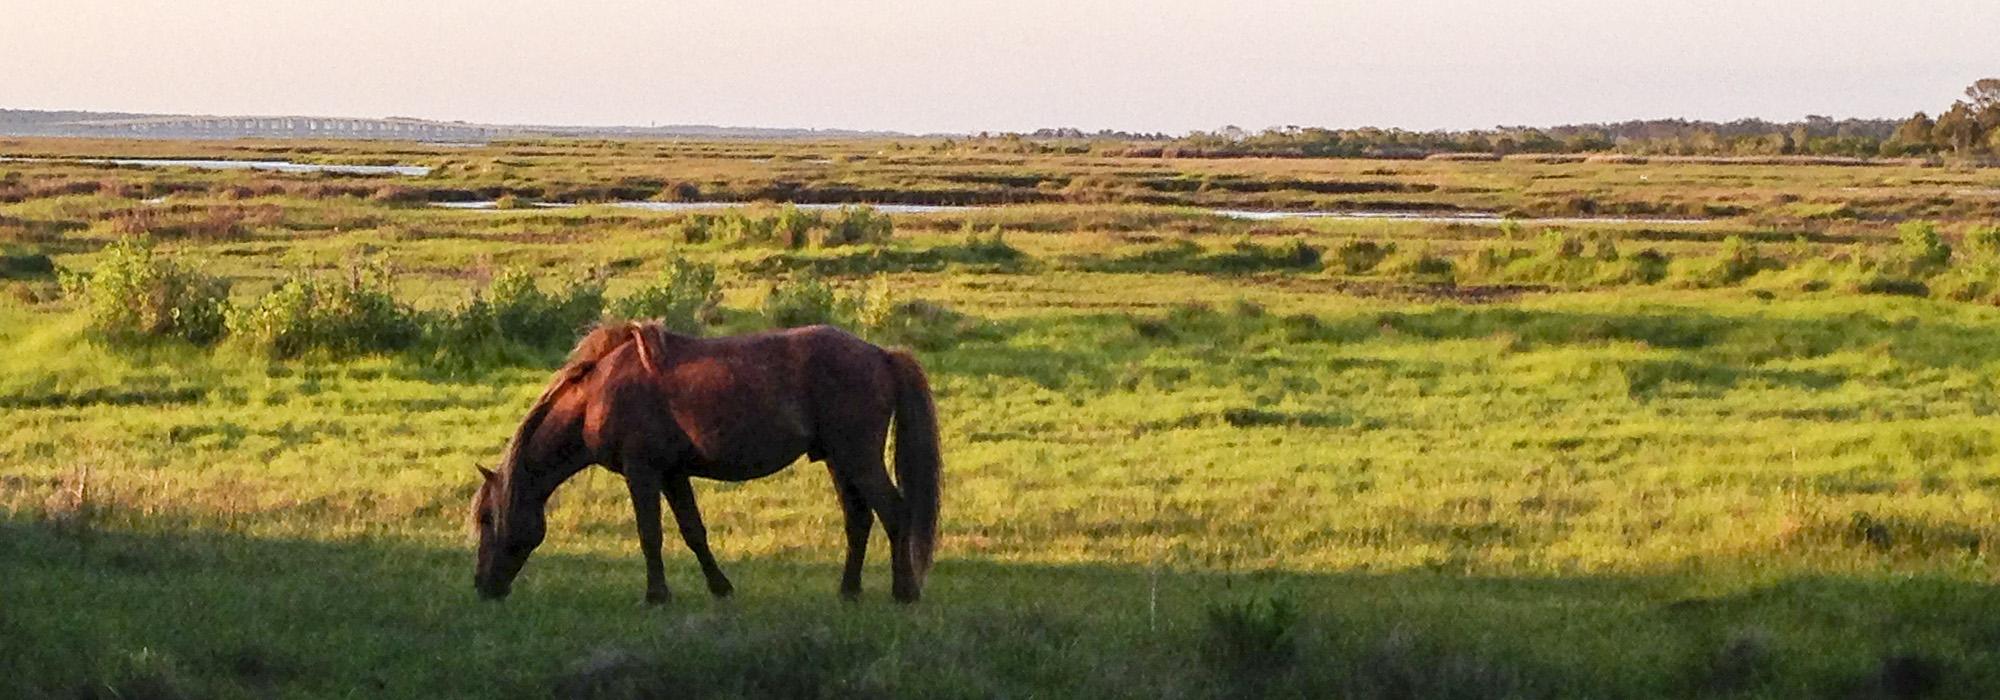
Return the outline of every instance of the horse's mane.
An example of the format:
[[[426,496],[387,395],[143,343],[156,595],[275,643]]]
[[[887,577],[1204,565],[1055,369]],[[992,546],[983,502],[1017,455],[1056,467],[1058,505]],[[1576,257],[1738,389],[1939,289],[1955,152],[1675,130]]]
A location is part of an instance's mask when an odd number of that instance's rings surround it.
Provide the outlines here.
[[[599,362],[627,344],[639,340],[641,360],[651,367],[661,345],[664,330],[658,322],[607,322],[596,325],[581,338],[520,423],[502,455],[499,474],[500,495],[505,496],[511,488],[512,475],[517,469],[517,453],[546,417],[561,389],[589,375]]]
[[[625,322],[621,323],[599,323],[583,336],[569,354],[565,364],[558,374],[558,380],[573,373],[578,376],[585,374],[599,361],[635,338],[644,334],[661,332],[660,324],[656,322]]]

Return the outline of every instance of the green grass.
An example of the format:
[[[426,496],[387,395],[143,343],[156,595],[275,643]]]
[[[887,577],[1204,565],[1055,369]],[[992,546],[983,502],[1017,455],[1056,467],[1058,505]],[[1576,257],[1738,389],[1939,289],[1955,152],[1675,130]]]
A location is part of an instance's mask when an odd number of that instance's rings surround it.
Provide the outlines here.
[[[1862,268],[1825,262],[1891,240],[1882,226],[1758,248],[1790,264],[1714,289],[1695,288],[1740,223],[1701,229],[1694,240],[1618,239],[1624,262],[1647,247],[1674,256],[1678,274],[1648,285],[1612,276],[1637,273],[1485,228],[1333,221],[1265,232],[1161,209],[1031,206],[982,213],[1006,231],[1004,249],[958,234],[965,217],[898,217],[892,244],[819,250],[669,240],[676,216],[622,211],[440,212],[359,198],[265,197],[282,212],[237,238],[161,240],[161,250],[231,281],[232,301],[243,304],[299,270],[338,271],[370,255],[392,266],[395,297],[422,310],[452,309],[499,270],[517,266],[550,283],[601,266],[613,300],[657,278],[671,255],[717,264],[723,300],[713,333],[752,330],[773,281],[812,269],[849,295],[886,283],[897,301],[926,300],[950,337],[918,345],[939,397],[946,461],[943,549],[923,604],[892,605],[879,534],[859,605],[838,602],[839,510],[820,467],[805,464],[756,483],[697,485],[713,543],[739,597],[710,601],[691,557],[669,545],[670,607],[647,608],[625,490],[614,474],[592,470],[558,495],[547,542],[503,605],[475,600],[463,507],[557,358],[532,354],[450,365],[420,351],[282,360],[236,345],[109,341],[91,333],[73,302],[32,294],[0,297],[0,692],[3,696],[111,697],[769,696],[1048,697],[1891,697],[1927,688],[1943,698],[2000,694],[2000,600],[1991,556],[1999,530],[2000,308],[1858,291]],[[0,219],[46,234],[7,252],[89,270],[118,235],[100,214],[133,202],[71,196],[0,205]],[[1356,238],[1399,244],[1375,269],[1346,274],[1335,251]],[[1696,188],[1795,172],[1783,168],[1702,166]],[[1520,248],[1524,257],[1485,273],[1467,264],[1480,245]],[[676,145],[739,159],[768,145]],[[1286,254],[1295,239],[1326,252],[1317,267]],[[575,144],[556,168],[595,163]]]
[[[874,598],[858,607],[836,604],[837,511],[813,468],[750,484],[702,488],[714,538],[746,595],[726,606],[702,599],[686,557],[674,554],[681,599],[670,611],[643,610],[622,491],[608,474],[584,478],[561,497],[551,543],[506,605],[477,605],[466,588],[461,506],[473,483],[471,464],[490,462],[542,373],[527,368],[450,381],[396,357],[296,366],[180,347],[114,352],[18,314],[9,318],[7,382],[0,394],[17,429],[6,439],[7,581],[9,638],[47,640],[54,648],[12,652],[19,680],[37,693],[92,681],[141,649],[172,659],[198,693],[253,692],[265,681],[304,694],[329,694],[373,679],[401,695],[538,689],[559,681],[565,665],[607,645],[644,655],[647,678],[731,663],[708,655],[807,629],[856,656],[809,679],[836,687],[1098,694],[1207,693],[1239,682],[1193,655],[1208,606],[1257,594],[1297,602],[1303,653],[1274,680],[1306,693],[1345,687],[1373,649],[1407,634],[1508,676],[1524,694],[1646,695],[1684,691],[1692,665],[1744,629],[1769,636],[1776,651],[1759,693],[1829,693],[1861,681],[1885,655],[1912,652],[1946,665],[1953,688],[1994,688],[1989,548],[1997,532],[1991,478],[1995,311],[1927,302],[1841,298],[1765,303],[1717,294],[1572,295],[1491,306],[1343,303],[1303,317],[1235,307],[1156,314],[1051,313],[1006,322],[1005,335],[928,354],[949,435],[948,548],[931,596],[912,612],[888,606],[879,565],[870,569]],[[227,662],[240,649],[288,669],[277,679],[243,678]],[[49,499],[88,471],[88,509]],[[1073,653],[1050,661],[1034,635],[1051,635]],[[717,638],[706,643],[673,632],[689,625]]]

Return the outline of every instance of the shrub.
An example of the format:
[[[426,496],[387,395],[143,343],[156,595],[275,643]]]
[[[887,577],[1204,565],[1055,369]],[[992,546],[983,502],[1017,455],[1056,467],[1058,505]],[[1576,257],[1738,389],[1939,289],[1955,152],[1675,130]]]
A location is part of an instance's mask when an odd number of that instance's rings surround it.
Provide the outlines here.
[[[1674,271],[1674,275],[1681,286],[1708,288],[1734,285],[1763,270],[1778,268],[1777,262],[1761,256],[1753,245],[1736,236],[1729,236],[1722,244],[1715,254],[1709,258],[1685,260]]]
[[[1598,258],[1586,256],[1586,243],[1572,234],[1556,229],[1547,229],[1541,234],[1536,253],[1526,256],[1513,255],[1498,271],[1497,276],[1505,280],[1544,283],[1568,286],[1579,286],[1589,284],[1600,276]]]
[[[581,330],[600,319],[604,305],[604,285],[599,275],[588,275],[553,293],[543,291],[527,271],[513,267],[500,273],[483,289],[475,290],[469,300],[457,310],[435,317],[430,327],[436,340],[447,351],[457,351],[476,346],[498,343],[515,343],[539,349],[564,348],[574,341]]]
[[[1592,257],[1599,262],[1613,262],[1621,259],[1617,246],[1617,240],[1616,235],[1605,233],[1593,236],[1592,245]]]
[[[697,215],[683,219],[672,224],[667,230],[668,237],[690,244],[699,244],[709,242],[713,236],[710,226],[711,217],[703,215]]]
[[[1380,266],[1386,274],[1438,282],[1452,282],[1455,267],[1452,261],[1444,257],[1436,255],[1428,243],[1416,250],[1391,257]]]
[[[862,244],[879,244],[888,242],[893,235],[893,225],[890,218],[871,207],[865,206],[842,207],[828,223],[817,245],[825,247]]]
[[[729,209],[713,217],[708,217],[708,225],[712,232],[713,239],[736,244],[765,245],[777,240],[775,219],[770,217],[752,216],[739,209]]]
[[[1628,257],[1610,263],[1602,268],[1598,277],[1598,282],[1604,284],[1654,284],[1666,278],[1669,272],[1670,260],[1666,255],[1654,249],[1648,248]]]
[[[519,210],[532,209],[533,205],[532,201],[520,196],[510,193],[502,195],[495,200],[495,208],[501,210]]]
[[[773,286],[763,302],[762,313],[773,326],[783,328],[836,323],[843,310],[833,287],[816,273],[805,271]]]
[[[378,265],[359,265],[347,277],[330,280],[297,274],[250,306],[237,309],[227,318],[230,332],[248,344],[279,358],[294,358],[317,350],[337,355],[397,350],[408,347],[421,336],[421,326],[414,311],[396,301],[390,293],[387,270]]]
[[[1321,264],[1322,253],[1319,248],[1309,245],[1302,239],[1295,238],[1284,243],[1267,246],[1246,239],[1233,242],[1228,250],[1201,256],[1192,262],[1194,271],[1228,274],[1287,269],[1318,270]]]
[[[961,246],[971,258],[996,261],[1006,261],[1021,257],[1023,253],[1006,241],[1002,228],[997,223],[983,233],[977,230],[969,220],[962,225],[960,234],[963,240]]]
[[[1961,301],[2000,302],[2000,272],[1990,263],[1979,263],[1971,265],[1955,267],[1930,280],[1929,288],[1937,297]]]
[[[1393,249],[1393,246],[1385,246],[1372,241],[1353,240],[1343,244],[1335,250],[1342,272],[1352,275],[1365,274],[1372,270],[1386,258]]]
[[[854,301],[853,305],[856,324],[862,329],[869,332],[885,330],[893,320],[896,307],[896,299],[892,285],[886,276],[877,275]]]
[[[1585,243],[1572,234],[1556,229],[1545,229],[1541,235],[1539,256],[1553,260],[1568,260],[1582,257],[1585,251]]]
[[[1943,243],[1935,225],[1927,221],[1910,221],[1899,225],[1897,229],[1899,244],[1898,252],[1909,273],[1918,276],[1934,273],[1942,269],[1950,259],[1951,248]]]
[[[670,260],[654,280],[612,304],[611,316],[628,319],[657,319],[670,328],[682,333],[697,334],[711,321],[721,299],[721,290],[714,265],[675,258]]]
[[[818,214],[803,210],[792,204],[786,204],[773,219],[772,231],[777,241],[786,247],[795,249],[807,246],[811,241],[811,232],[825,223]]]
[[[1514,260],[1523,256],[1522,252],[1511,247],[1504,247],[1490,243],[1482,245],[1470,253],[1463,268],[1475,276],[1484,277],[1495,277]]]
[[[196,343],[211,343],[224,335],[228,283],[156,254],[150,245],[127,240],[112,244],[105,251],[103,261],[88,275],[63,274],[61,283],[65,295],[79,300],[94,330],[116,337],[156,336],[181,338]]]
[[[1966,233],[1963,245],[1968,256],[1976,261],[1991,261],[2000,260],[2000,225],[1974,228]]]

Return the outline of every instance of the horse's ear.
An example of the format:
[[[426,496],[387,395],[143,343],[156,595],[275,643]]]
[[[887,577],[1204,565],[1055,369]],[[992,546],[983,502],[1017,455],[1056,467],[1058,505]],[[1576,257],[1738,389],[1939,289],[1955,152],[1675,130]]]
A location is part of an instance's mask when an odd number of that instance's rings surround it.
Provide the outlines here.
[[[482,466],[475,465],[475,467],[485,480],[490,481],[494,480],[497,475],[492,471]]]

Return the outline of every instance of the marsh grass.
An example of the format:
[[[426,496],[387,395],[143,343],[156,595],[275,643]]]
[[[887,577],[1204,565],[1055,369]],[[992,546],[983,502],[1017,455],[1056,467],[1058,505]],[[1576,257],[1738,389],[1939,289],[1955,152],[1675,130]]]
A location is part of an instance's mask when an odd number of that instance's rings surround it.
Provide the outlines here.
[[[422,182],[0,165],[1,224],[58,268],[103,279],[138,256],[110,227],[142,195],[190,208],[278,206],[283,215],[242,238],[157,240],[149,260],[227,283],[229,306],[249,309],[298,278],[338,286],[368,248],[395,264],[367,293],[425,325],[480,299],[481,335],[533,338],[454,364],[420,338],[401,350],[273,356],[247,344],[112,340],[95,328],[88,295],[0,306],[0,609],[0,652],[0,696],[371,697],[740,695],[954,697],[1744,697],[1991,696],[2000,688],[2000,611],[1989,564],[2000,521],[1991,494],[2000,331],[1987,200],[1948,193],[1994,185],[1988,171],[1711,164],[1146,161],[1079,154],[984,161],[915,144],[546,142],[446,152],[414,144],[395,159],[451,163]],[[698,483],[715,549],[740,590],[729,604],[683,595],[668,609],[645,609],[624,485],[594,469],[566,487],[550,517],[550,537],[507,604],[481,604],[468,591],[463,505],[561,356],[562,336],[602,281],[602,307],[692,319],[711,335],[771,328],[765,292],[781,283],[814,319],[845,312],[857,334],[917,347],[938,397],[947,468],[944,549],[921,606],[888,604],[882,541],[874,542],[861,604],[838,604],[839,510],[817,468],[791,469],[749,484]],[[688,216],[597,207],[482,214],[411,206],[396,183],[437,199],[654,193],[696,182],[700,196],[898,197],[1047,202],[1079,177],[1097,177],[1079,192],[1213,205],[1654,208],[1745,207],[1758,213],[1845,201],[1857,217],[1659,228],[1642,224],[1482,227],[1410,222],[1248,223],[1167,207],[1038,205],[897,218],[891,241],[829,247],[686,240],[673,231]],[[290,155],[334,160],[384,158],[379,145],[331,144]],[[172,144],[192,154],[250,156],[293,144]],[[1885,219],[1920,210],[1937,219],[1935,235],[1900,236]],[[1865,293],[1867,276],[1923,283],[1928,297]],[[699,591],[692,557],[668,548],[671,585]],[[65,152],[167,149],[165,144],[73,142]],[[1348,271],[1342,248],[1366,242],[1381,258]]]

